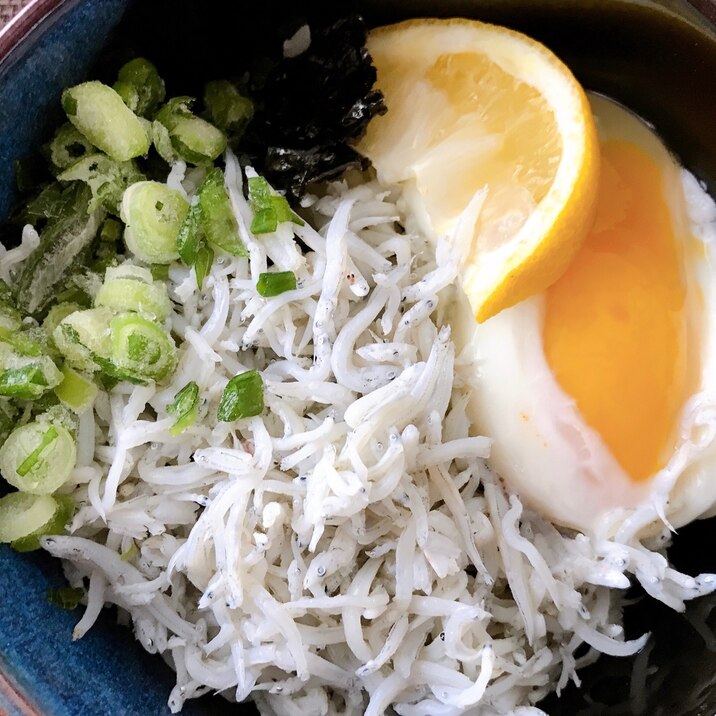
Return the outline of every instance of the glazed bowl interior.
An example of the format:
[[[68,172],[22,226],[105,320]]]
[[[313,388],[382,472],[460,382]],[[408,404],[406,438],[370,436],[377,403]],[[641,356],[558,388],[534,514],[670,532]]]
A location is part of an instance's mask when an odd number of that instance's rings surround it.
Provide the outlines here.
[[[418,16],[464,16],[511,26],[544,42],[570,66],[585,87],[619,100],[651,123],[683,164],[716,196],[716,91],[716,35],[710,21],[684,0],[372,0],[341,5],[340,13],[359,10],[371,26]],[[60,117],[58,98],[62,87],[90,76],[111,81],[119,64],[136,53],[154,60],[167,80],[169,93],[192,94],[208,79],[241,74],[258,54],[264,54],[277,28],[297,23],[296,3],[268,2],[247,4],[214,0],[155,0],[148,2],[113,0],[68,0],[42,21],[0,61],[0,213],[6,213],[12,198],[12,162],[43,142]],[[62,581],[58,567],[42,555],[22,556],[0,548],[0,659],[41,712],[67,716],[83,713],[163,714],[173,678],[159,658],[145,655],[126,630],[115,627],[112,613],[102,618],[93,633],[80,643],[70,645],[71,627],[78,613],[62,613],[45,603],[46,588]],[[544,708],[551,714],[713,714],[716,710],[716,641],[706,630],[714,599],[692,605],[685,619],[632,593],[636,603],[627,608],[627,635],[651,631],[656,635],[645,655],[631,661],[605,658],[584,673],[588,696],[570,687],[560,700],[551,696]],[[716,534],[716,522],[707,521],[690,526],[677,536],[670,555],[680,570],[716,572],[716,557],[709,548]],[[215,698],[186,706],[187,714],[255,713],[250,705],[236,706]],[[303,4],[299,16],[337,15],[336,4]],[[713,13],[709,0],[697,3]]]

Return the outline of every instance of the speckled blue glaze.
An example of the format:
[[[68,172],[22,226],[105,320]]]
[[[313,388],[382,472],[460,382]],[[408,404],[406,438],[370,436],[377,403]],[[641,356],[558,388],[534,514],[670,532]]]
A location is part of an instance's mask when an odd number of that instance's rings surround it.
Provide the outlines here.
[[[0,675],[15,685],[28,703],[29,709],[0,692],[0,715],[21,716],[33,711],[46,716],[161,716],[171,713],[165,703],[174,682],[172,673],[159,657],[146,654],[134,640],[131,630],[115,625],[116,613],[104,613],[96,626],[84,639],[72,643],[71,632],[82,612],[68,613],[49,604],[46,597],[49,588],[63,584],[60,566],[43,554],[20,555],[0,545]],[[81,80],[128,4],[125,0],[68,0],[34,27],[27,38],[0,63],[0,217],[4,217],[12,200],[13,161],[36,146],[48,124],[57,122],[58,100],[62,88]],[[227,713],[231,707],[220,698],[188,704],[183,713],[190,715]],[[245,710],[234,706],[233,714]]]

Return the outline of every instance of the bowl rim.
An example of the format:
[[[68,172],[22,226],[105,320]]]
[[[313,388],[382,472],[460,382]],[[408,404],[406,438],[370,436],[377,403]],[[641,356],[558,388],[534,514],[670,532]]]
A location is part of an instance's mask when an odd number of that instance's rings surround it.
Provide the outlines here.
[[[67,8],[81,0],[31,0],[6,24],[0,28],[0,65],[4,64],[11,56],[33,32],[37,28],[57,12]],[[10,672],[0,658],[0,714],[3,707],[9,707],[11,713],[17,716],[42,716],[27,690],[13,679]],[[716,0],[686,0],[685,4],[693,9],[716,30]]]
[[[8,56],[31,32],[36,26],[68,0],[30,0],[0,31],[0,61]]]
[[[30,0],[4,27],[0,28],[0,62],[6,59],[17,46],[32,32],[34,28],[63,6],[73,2],[73,0]],[[716,0],[686,0],[687,4],[693,8],[716,29]]]

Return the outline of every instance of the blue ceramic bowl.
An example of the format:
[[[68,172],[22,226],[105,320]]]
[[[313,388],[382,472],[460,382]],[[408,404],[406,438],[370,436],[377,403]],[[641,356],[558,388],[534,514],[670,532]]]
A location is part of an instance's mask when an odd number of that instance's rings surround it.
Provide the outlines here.
[[[135,51],[153,59],[167,79],[170,93],[188,94],[203,80],[241,73],[265,28],[280,24],[291,4],[278,2],[250,3],[178,0],[36,0],[0,33],[0,219],[6,215],[13,199],[13,161],[36,148],[59,119],[59,96],[62,88],[90,77],[111,78],[120,61]],[[716,191],[716,91],[712,88],[716,70],[715,0],[508,0],[364,0],[356,4],[372,24],[423,15],[464,15],[510,25],[543,40],[567,61],[587,87],[618,98],[650,120],[688,167]],[[87,637],[73,644],[70,636],[80,612],[65,612],[47,603],[47,591],[63,583],[60,567],[42,554],[19,555],[0,545],[0,715],[19,716],[158,716],[170,713],[165,703],[174,682],[172,673],[158,657],[144,653],[127,628],[116,626],[116,613],[105,613]],[[663,651],[661,677],[642,705],[644,714],[716,714],[716,657],[693,635],[685,622],[656,607],[641,609],[630,618],[635,629],[660,631],[655,652]],[[716,571],[713,546],[716,524],[698,524],[679,535],[673,558],[687,571]],[[255,714],[251,706],[230,704],[219,697],[208,697],[185,706],[185,715]],[[610,698],[628,683],[629,662],[600,661],[596,677],[615,676]],[[577,714],[584,705],[577,694],[560,701],[550,700],[549,713]],[[619,713],[639,713],[639,704],[629,700],[628,687]],[[597,705],[584,713],[606,713]]]

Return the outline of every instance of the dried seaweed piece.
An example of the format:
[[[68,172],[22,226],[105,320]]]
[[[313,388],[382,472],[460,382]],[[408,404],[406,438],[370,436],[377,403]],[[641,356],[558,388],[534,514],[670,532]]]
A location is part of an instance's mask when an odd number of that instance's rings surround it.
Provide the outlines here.
[[[259,109],[245,137],[243,148],[257,168],[274,187],[283,189],[297,199],[303,194],[308,182],[333,178],[351,166],[365,166],[366,161],[348,145],[362,136],[371,118],[386,111],[382,94],[373,88],[376,80],[376,72],[365,44],[367,30],[364,21],[356,15],[340,20],[324,28],[311,26],[311,43],[307,50],[295,57],[284,58],[270,69],[259,87],[253,91]]]

